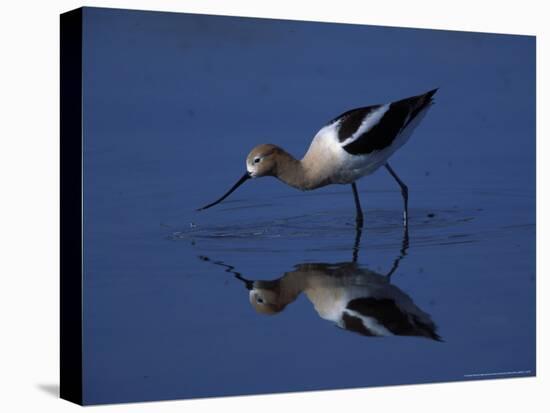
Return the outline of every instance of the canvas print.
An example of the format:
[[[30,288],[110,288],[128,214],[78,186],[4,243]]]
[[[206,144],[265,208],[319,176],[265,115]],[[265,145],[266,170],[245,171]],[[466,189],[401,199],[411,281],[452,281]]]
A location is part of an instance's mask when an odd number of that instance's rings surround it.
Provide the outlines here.
[[[81,404],[99,404],[535,376],[535,37],[528,36],[83,7],[61,16],[61,147],[62,155],[61,396]]]

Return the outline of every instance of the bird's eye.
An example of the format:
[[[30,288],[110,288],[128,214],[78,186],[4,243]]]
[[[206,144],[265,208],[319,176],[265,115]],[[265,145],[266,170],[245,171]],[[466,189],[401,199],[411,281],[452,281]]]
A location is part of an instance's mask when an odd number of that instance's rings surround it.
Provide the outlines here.
[[[260,162],[261,160],[261,158],[260,157],[256,157],[253,162],[256,164]]]
[[[264,300],[262,298],[258,297],[257,299],[257,303],[261,303],[260,304],[264,302]]]

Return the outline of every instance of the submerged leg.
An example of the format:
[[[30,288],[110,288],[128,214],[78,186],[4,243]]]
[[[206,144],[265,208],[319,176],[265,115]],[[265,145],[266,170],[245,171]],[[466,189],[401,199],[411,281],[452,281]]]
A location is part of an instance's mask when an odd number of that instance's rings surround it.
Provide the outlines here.
[[[357,228],[362,228],[363,226],[363,212],[361,207],[357,189],[355,182],[352,182],[352,187],[354,198],[356,209],[356,224]]]
[[[401,189],[401,193],[403,198],[404,204],[404,209],[403,213],[404,223],[405,226],[408,226],[408,188],[401,180],[397,175],[395,172],[387,162],[385,166],[388,171],[396,181],[399,185]]]
[[[358,226],[356,226],[356,232],[353,249],[352,250],[352,262],[357,262],[358,258],[359,251],[361,238],[362,234],[362,227]]]
[[[401,260],[407,255],[408,247],[409,249],[409,240],[408,227],[406,226],[405,225],[404,230],[403,237],[400,251],[400,255],[394,260],[392,267],[388,273],[386,275],[387,278],[390,279],[392,275],[397,269]]]

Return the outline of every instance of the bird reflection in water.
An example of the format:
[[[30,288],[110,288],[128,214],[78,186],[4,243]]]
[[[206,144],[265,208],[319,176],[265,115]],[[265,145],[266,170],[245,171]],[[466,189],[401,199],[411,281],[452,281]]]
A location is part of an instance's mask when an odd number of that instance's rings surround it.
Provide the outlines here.
[[[411,297],[391,283],[391,276],[397,269],[400,261],[406,256],[409,243],[407,228],[405,229],[400,253],[394,261],[390,270],[384,275],[361,266],[357,262],[361,232],[359,228],[356,234],[352,261],[339,263],[304,263],[296,265],[294,270],[284,273],[282,277],[270,281],[246,279],[231,265],[202,256],[201,259],[223,267],[241,281],[249,291],[249,301],[258,313],[272,315],[280,313],[302,293],[309,299],[320,317],[334,323],[339,327],[362,335],[375,337],[396,335],[422,337],[438,341],[442,341],[437,332],[437,327],[428,314],[415,305]]]

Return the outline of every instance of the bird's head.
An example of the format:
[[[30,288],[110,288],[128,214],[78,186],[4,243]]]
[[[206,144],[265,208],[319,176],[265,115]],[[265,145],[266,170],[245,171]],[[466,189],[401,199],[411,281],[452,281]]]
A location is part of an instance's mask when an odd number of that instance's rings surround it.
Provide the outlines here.
[[[282,302],[279,288],[267,287],[258,286],[258,281],[254,287],[249,292],[249,299],[251,304],[258,313],[269,315],[273,315],[279,313],[286,307],[287,303]]]
[[[246,167],[248,173],[252,178],[266,176],[272,176],[276,175],[277,167],[277,161],[278,157],[282,151],[278,146],[271,144],[261,144],[252,149],[252,150],[248,155],[246,159]]]
[[[264,176],[276,176],[277,172],[277,162],[278,158],[284,151],[278,146],[270,144],[263,144],[255,147],[248,155],[246,161],[246,166],[247,170],[243,176],[221,197],[217,200],[198,209],[199,211],[207,209],[222,202],[226,198],[240,186],[249,179]]]

